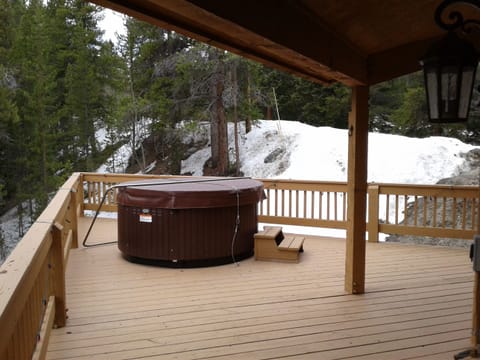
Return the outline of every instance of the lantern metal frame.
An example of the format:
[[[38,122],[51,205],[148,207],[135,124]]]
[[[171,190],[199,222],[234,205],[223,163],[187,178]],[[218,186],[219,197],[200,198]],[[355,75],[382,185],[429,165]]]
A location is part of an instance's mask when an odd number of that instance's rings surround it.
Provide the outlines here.
[[[466,38],[475,28],[480,31],[480,21],[473,19],[467,19],[456,9],[447,14],[452,5],[463,3],[480,9],[480,0],[444,0],[438,7],[435,12],[434,18],[437,25],[444,30],[448,31],[447,35],[429,49],[424,57],[420,62],[424,71],[424,78],[426,91],[429,120],[434,123],[451,123],[466,122],[468,118],[479,55],[475,48]]]

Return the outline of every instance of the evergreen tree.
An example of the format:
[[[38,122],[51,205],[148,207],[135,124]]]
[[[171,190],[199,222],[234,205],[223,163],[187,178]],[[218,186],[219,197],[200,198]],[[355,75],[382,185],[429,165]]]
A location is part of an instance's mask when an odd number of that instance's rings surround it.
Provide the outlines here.
[[[73,159],[81,158],[86,159],[85,170],[93,170],[91,158],[96,156],[98,151],[95,137],[96,125],[104,119],[103,107],[102,102],[104,97],[102,81],[105,74],[99,74],[99,54],[102,45],[100,41],[101,33],[97,25],[97,18],[100,12],[99,8],[79,0],[73,0],[71,4],[71,12],[68,19],[70,26],[72,60],[68,63],[65,74],[66,97],[65,101],[69,127],[73,134],[72,143]]]
[[[181,146],[175,146],[181,143],[176,126],[177,122],[182,120],[185,113],[180,111],[184,104],[185,83],[182,77],[177,77],[177,65],[182,57],[182,52],[188,49],[192,41],[182,36],[133,19],[127,19],[126,24],[127,32],[125,36],[120,37],[120,52],[125,63],[125,91],[122,98],[123,117],[125,128],[129,130],[131,147],[134,155],[133,159],[139,171],[146,167],[146,150],[138,133],[141,128],[151,133],[150,140],[151,146],[158,156],[167,157],[166,152],[170,152],[171,166],[170,172],[178,172],[180,167],[174,165],[180,162]]]
[[[401,106],[403,95],[405,91],[405,83],[397,79],[384,82],[371,87],[370,90],[369,129],[372,131],[386,133],[393,131],[393,129],[398,129],[398,125],[395,124],[392,119],[392,113]]]
[[[0,211],[6,203],[8,199],[15,190],[15,185],[11,178],[11,174],[15,171],[13,162],[15,151],[12,141],[12,133],[18,121],[18,113],[14,98],[14,93],[16,86],[16,82],[13,69],[10,62],[11,50],[14,41],[14,37],[17,26],[16,21],[15,10],[11,1],[7,0],[0,0],[0,162],[2,165],[0,168]]]
[[[55,131],[50,115],[54,103],[51,91],[54,81],[51,64],[49,64],[47,55],[49,44],[45,29],[45,15],[42,1],[31,0],[22,18],[14,48],[14,55],[17,66],[18,87],[16,93],[16,101],[19,113],[19,122],[13,139],[17,150],[16,164],[17,188],[16,192],[19,199],[36,199],[40,207],[46,204],[48,192],[55,188],[53,177],[49,176],[55,166],[55,157],[49,144],[54,142]]]
[[[279,113],[281,119],[294,120],[317,126],[330,126],[338,128],[346,128],[348,123],[348,113],[350,110],[350,93],[348,88],[338,83],[328,87],[299,78],[289,74],[270,69],[264,68],[260,77],[260,82],[263,94],[268,98],[266,118],[271,118],[272,108],[278,105]],[[269,94],[273,93],[273,88],[276,95],[277,104],[274,103],[273,97]]]

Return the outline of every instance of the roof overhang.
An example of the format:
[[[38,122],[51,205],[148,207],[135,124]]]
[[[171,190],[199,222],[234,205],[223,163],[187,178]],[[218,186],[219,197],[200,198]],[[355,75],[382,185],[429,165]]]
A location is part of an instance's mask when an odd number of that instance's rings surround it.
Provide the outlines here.
[[[221,48],[281,70],[287,71],[308,79],[326,84],[340,82],[349,86],[370,85],[391,79],[420,69],[419,61],[430,45],[439,39],[445,33],[434,23],[434,12],[442,0],[365,0],[361,1],[341,0],[249,0],[235,1],[213,0],[91,0],[95,3]],[[467,5],[458,5],[462,11],[478,18],[480,14]]]

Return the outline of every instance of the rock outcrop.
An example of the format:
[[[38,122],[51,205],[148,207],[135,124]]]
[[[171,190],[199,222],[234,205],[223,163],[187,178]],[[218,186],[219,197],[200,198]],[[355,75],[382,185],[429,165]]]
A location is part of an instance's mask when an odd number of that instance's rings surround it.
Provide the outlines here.
[[[448,178],[441,179],[437,184],[466,186],[467,185],[479,185],[480,181],[480,149],[474,149],[465,154],[465,166],[459,174]],[[430,245],[457,247],[468,247],[472,241],[461,239],[424,237],[405,235],[391,235],[386,238],[386,242],[395,242]],[[453,202],[447,200],[446,213],[446,219],[452,219]],[[472,206],[471,202],[467,202],[466,206],[467,210],[467,223],[471,222]],[[403,220],[409,224],[413,223],[413,211],[407,211],[407,217]],[[437,219],[441,218],[443,209],[441,203],[438,203],[436,211],[437,215]],[[460,215],[460,211],[463,207],[463,201],[458,201],[455,206],[457,210],[456,213]],[[433,204],[427,201],[427,214],[433,214]],[[417,199],[417,208],[423,208],[423,203],[424,199]],[[434,220],[428,217],[425,221],[427,225],[431,225]],[[416,220],[423,224],[422,213]],[[452,226],[452,220],[447,221],[448,226]],[[455,220],[459,222],[462,220],[458,218]],[[411,203],[407,208],[414,206]]]

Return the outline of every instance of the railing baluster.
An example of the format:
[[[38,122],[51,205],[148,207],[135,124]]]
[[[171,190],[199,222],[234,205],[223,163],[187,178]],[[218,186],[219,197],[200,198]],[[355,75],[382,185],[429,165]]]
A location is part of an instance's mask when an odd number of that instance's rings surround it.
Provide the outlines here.
[[[452,226],[454,229],[458,229],[457,218],[457,199],[456,197],[452,197]]]
[[[425,196],[423,198],[423,226],[426,227],[427,221],[427,206],[428,198],[429,197]]]
[[[102,185],[103,185],[102,188],[102,193],[99,199],[99,204],[100,204],[103,197],[105,196],[106,198],[106,204],[110,204],[108,197],[107,195],[106,197],[107,191],[107,186],[106,182],[103,182]]]
[[[475,199],[473,198],[471,198],[471,225],[470,229],[477,231],[476,230],[476,212],[477,204]]]
[[[314,219],[315,217],[315,203],[316,193],[317,192],[313,191],[310,193],[312,194],[311,197],[311,218]]]
[[[397,193],[395,196],[395,224],[398,225],[399,217],[399,196]]]
[[[389,202],[390,195],[388,194],[387,193],[385,197],[386,201],[386,218],[385,222],[388,224],[390,224],[390,210],[389,206],[390,200]]]
[[[299,190],[296,190],[296,196],[295,200],[296,204],[295,206],[296,218],[300,218],[299,211]]]
[[[270,214],[270,210],[271,194],[271,189],[267,189],[267,216],[268,216],[272,215]]]
[[[338,193],[337,192],[333,192],[334,200],[334,220],[338,220],[338,216],[337,213],[338,209],[337,196]]]
[[[414,197],[414,226],[416,227],[418,224],[418,197],[416,194]]]
[[[303,218],[306,219],[307,217],[307,192],[305,189],[303,192]]]
[[[330,191],[325,192],[325,194],[327,198],[327,208],[325,210],[325,220],[330,220]]]
[[[324,192],[322,191],[321,190],[319,194],[319,198],[318,217],[319,219],[323,219],[323,202]]]
[[[443,197],[442,210],[442,223],[441,227],[444,228],[446,227],[446,213],[447,209],[446,204],[446,197]]]
[[[293,217],[292,214],[292,191],[290,188],[288,192],[289,199],[288,216],[289,217]]]
[[[91,182],[88,181],[87,184],[87,204],[91,204],[91,195],[92,197],[91,192],[92,194],[91,186],[92,186]]]

